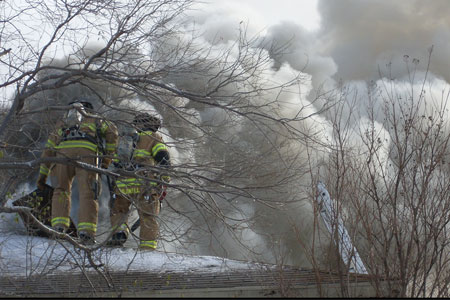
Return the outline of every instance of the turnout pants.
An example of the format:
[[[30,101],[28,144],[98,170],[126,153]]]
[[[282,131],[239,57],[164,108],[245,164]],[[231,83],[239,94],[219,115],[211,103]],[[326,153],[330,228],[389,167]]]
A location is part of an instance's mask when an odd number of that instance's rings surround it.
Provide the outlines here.
[[[114,232],[124,231],[128,236],[127,218],[131,203],[136,206],[140,220],[140,232],[139,236],[140,240],[139,248],[155,249],[157,246],[157,240],[159,233],[159,225],[157,220],[160,210],[160,202],[159,200],[160,194],[156,188],[156,185],[151,186],[154,188],[146,188],[148,182],[139,183],[139,180],[132,178],[117,180],[115,189],[116,197],[111,212],[111,224]]]
[[[70,165],[56,164],[51,173],[52,178],[52,182],[55,188],[52,199],[52,216],[51,223],[52,227],[59,226],[69,227],[70,223],[71,196],[72,184],[75,177],[78,183],[79,201],[78,224],[77,228],[78,232],[84,231],[94,236],[97,228],[98,208],[98,202],[95,198],[94,194],[95,185],[100,183],[96,181],[96,173]],[[95,152],[84,148],[66,148],[58,150],[57,157],[66,158],[75,158],[79,161],[93,165],[96,163]]]

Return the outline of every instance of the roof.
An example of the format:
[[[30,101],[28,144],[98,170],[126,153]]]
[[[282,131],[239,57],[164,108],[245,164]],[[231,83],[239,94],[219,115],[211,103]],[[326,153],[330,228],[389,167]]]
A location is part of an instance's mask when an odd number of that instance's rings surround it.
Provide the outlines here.
[[[91,270],[84,273],[67,273],[29,276],[3,276],[0,280],[0,295],[6,296],[37,297],[72,297],[81,296],[85,297],[118,296],[126,297],[147,296],[206,297],[237,297],[241,296],[262,297],[269,297],[292,296],[298,297],[333,296],[342,296],[341,277],[337,274],[287,267],[281,269],[241,270],[222,272],[180,272],[166,271],[162,272],[148,271],[121,271],[101,274]],[[349,297],[373,297],[377,296],[370,283],[371,279],[369,275],[357,274],[349,274],[344,280]]]

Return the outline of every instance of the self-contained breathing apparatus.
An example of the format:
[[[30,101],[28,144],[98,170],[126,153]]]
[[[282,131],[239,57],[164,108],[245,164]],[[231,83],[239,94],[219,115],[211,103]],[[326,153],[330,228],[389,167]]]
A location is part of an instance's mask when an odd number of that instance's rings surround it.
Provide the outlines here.
[[[137,166],[132,160],[133,155],[134,151],[139,140],[139,135],[136,130],[136,129],[130,126],[125,126],[120,134],[119,143],[117,149],[117,158],[113,161],[113,165],[117,168],[120,168],[129,171],[134,171]]]
[[[81,125],[77,124],[75,125],[67,128],[63,128],[62,131],[62,141],[75,140],[86,140],[91,142],[95,144],[99,144],[96,138],[80,130],[80,126]]]
[[[80,130],[80,125],[83,123],[84,115],[88,113],[86,110],[93,110],[94,108],[90,102],[80,99],[68,104],[74,106],[67,113],[64,120],[66,127],[61,129],[62,130],[61,135],[62,141],[82,140],[86,140],[98,146],[101,152],[103,152],[99,154],[104,154],[104,149],[102,140],[99,132],[100,124],[96,121],[96,126],[95,137],[87,133]],[[101,192],[100,182],[98,173],[96,173],[95,180],[93,183],[94,199],[97,200]],[[96,162],[96,167],[100,167],[101,162],[97,155]]]
[[[85,108],[89,109],[93,109],[93,105],[86,101],[76,101],[68,104],[74,106],[67,113],[64,120],[67,127],[62,129],[62,141],[73,140],[87,140],[95,144],[99,144],[96,138],[80,130],[80,125],[82,122],[84,117],[82,111],[85,113]]]
[[[161,127],[161,119],[155,116],[145,113],[140,113],[134,118],[133,123],[123,127],[119,135],[120,137],[117,149],[117,158],[113,162],[114,167],[129,171],[136,171],[142,169],[146,174],[146,165],[143,165],[133,160],[134,153],[140,138],[139,132],[144,131],[150,131],[155,132]],[[162,202],[166,195],[166,186],[162,185],[160,187],[160,210],[162,207]],[[131,232],[134,232],[140,225],[140,218],[130,228]],[[113,207],[116,197],[115,193],[111,193],[111,198],[110,207]],[[150,195],[145,195],[144,199],[150,199]],[[110,190],[114,190],[114,187],[110,185]],[[155,178],[158,174],[154,174]]]
[[[132,161],[133,154],[137,144],[139,140],[139,135],[134,127],[130,126],[123,126],[120,131],[119,136],[119,141],[116,152],[116,156],[113,160],[112,165],[113,163],[114,168],[129,171],[134,171],[141,166]],[[107,181],[110,192],[110,208],[112,208],[114,204],[116,197],[115,190],[116,182],[107,177]]]

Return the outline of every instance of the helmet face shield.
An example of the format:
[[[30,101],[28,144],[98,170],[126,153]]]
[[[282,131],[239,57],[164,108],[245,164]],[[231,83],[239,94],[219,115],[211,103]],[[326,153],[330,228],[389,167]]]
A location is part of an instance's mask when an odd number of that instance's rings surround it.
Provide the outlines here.
[[[68,126],[71,127],[77,125],[75,124],[80,124],[83,118],[83,114],[87,111],[85,110],[93,109],[93,105],[89,102],[79,99],[68,104],[72,106],[68,111],[65,117],[65,121]]]
[[[75,126],[75,125],[80,123],[83,117],[79,110],[75,108],[73,108],[68,111],[65,119],[68,126]]]

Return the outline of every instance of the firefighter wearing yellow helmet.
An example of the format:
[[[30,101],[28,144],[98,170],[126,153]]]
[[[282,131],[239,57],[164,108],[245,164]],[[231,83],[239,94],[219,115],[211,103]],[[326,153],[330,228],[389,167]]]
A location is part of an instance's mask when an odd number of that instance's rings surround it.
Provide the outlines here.
[[[165,183],[170,182],[170,177],[162,172],[169,168],[171,164],[168,148],[164,142],[162,136],[157,132],[161,125],[161,121],[158,117],[143,112],[135,117],[133,122],[137,136],[135,140],[130,162],[127,167],[121,166],[128,170],[133,170],[137,176],[135,177],[121,177],[116,182],[115,194],[116,196],[111,212],[111,222],[114,233],[108,244],[115,246],[120,246],[124,244],[127,239],[129,232],[129,227],[126,222],[131,202],[137,207],[140,220],[140,239],[139,248],[146,250],[154,250],[157,246],[157,240],[159,233],[159,226],[157,220],[160,210],[160,202],[165,194]],[[116,164],[120,164],[120,159],[115,159]]]
[[[116,126],[110,122],[99,118],[93,114],[93,105],[84,99],[78,99],[71,103],[72,107],[61,121],[57,123],[54,131],[50,134],[42,157],[53,157],[62,158],[69,161],[73,160],[91,165],[98,166],[99,156],[103,154],[112,157],[115,153],[118,140],[118,132]],[[78,235],[82,242],[86,244],[95,244],[95,236],[97,229],[98,210],[99,206],[98,201],[99,184],[98,173],[69,164],[61,164],[41,163],[40,168],[40,173],[37,183],[38,188],[43,189],[51,168],[52,183],[54,190],[52,198],[51,225],[57,232],[66,232],[70,224],[71,192],[73,180],[77,178],[79,195],[79,208],[77,229]],[[107,168],[112,159],[106,157],[102,159],[101,168]],[[99,153],[104,147],[105,153]]]

